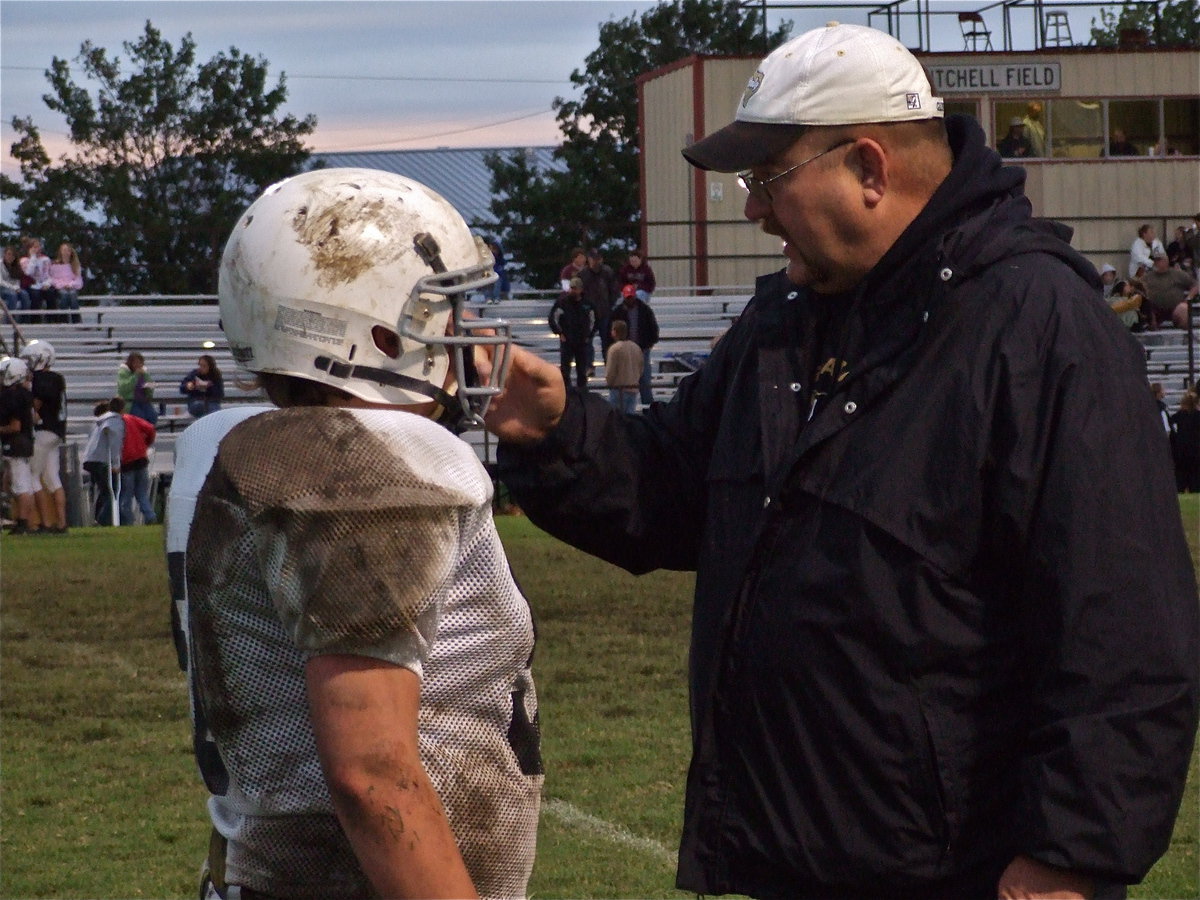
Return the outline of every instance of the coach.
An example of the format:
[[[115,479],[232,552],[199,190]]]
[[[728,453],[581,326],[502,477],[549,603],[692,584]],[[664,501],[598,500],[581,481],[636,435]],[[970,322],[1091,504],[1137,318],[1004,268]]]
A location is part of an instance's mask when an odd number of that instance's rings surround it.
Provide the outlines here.
[[[1100,299],[1096,271],[1067,244],[1067,228],[1032,218],[1022,168],[1004,167],[974,120],[943,115],[918,62],[897,41],[873,29],[833,24],[793,39],[768,56],[748,84],[734,122],[683,151],[700,168],[743,172],[746,217],[785,241],[786,270],[759,278],[754,298],[703,369],[683,382],[673,402],[624,418],[597,397],[563,391],[557,369],[520,354],[489,425],[500,437],[501,476],[530,518],[558,536],[636,573],[659,567],[698,571],[689,667],[693,740],[677,884],[688,891],[774,897],[1120,897],[1168,847],[1197,726],[1198,601],[1163,439],[1136,344]]]

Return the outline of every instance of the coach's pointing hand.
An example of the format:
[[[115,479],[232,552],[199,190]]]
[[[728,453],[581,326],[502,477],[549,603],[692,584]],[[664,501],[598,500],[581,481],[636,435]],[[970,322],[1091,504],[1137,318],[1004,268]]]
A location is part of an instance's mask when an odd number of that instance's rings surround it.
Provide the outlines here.
[[[504,391],[492,401],[485,417],[486,427],[502,441],[520,444],[532,444],[543,439],[558,422],[564,411],[566,399],[564,383],[559,369],[527,351],[514,346],[511,351],[513,355]],[[490,350],[476,354],[477,368],[482,379],[489,378],[491,369]]]

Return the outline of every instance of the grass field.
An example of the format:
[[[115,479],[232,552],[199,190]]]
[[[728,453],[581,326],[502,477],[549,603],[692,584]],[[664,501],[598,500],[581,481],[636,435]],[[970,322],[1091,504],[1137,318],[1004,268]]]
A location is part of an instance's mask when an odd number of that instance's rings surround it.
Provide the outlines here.
[[[160,527],[124,529],[77,529],[65,538],[5,538],[0,548],[3,606],[0,610],[0,754],[4,772],[0,800],[0,897],[191,898],[208,837],[203,790],[192,763],[184,686],[169,637]],[[517,577],[534,604],[539,637],[535,668],[539,689],[547,769],[546,796],[531,894],[535,897],[683,897],[672,886],[688,748],[685,659],[692,578],[670,572],[634,578],[548,538],[520,517],[498,520]],[[1199,778],[1196,760],[1171,849],[1145,882],[1131,891],[1133,897],[1194,898],[1200,896],[1197,847]],[[1182,510],[1195,558],[1200,559],[1200,503],[1185,497]]]

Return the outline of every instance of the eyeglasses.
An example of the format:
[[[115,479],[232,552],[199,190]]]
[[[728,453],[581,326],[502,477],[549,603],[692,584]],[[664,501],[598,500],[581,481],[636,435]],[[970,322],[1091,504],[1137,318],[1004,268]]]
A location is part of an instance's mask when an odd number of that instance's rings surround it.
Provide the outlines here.
[[[736,176],[741,187],[757,199],[771,203],[773,199],[768,186],[772,183],[797,170],[811,162],[845,145],[855,142],[857,138],[851,137],[838,142],[817,154],[806,159],[776,174],[764,179],[759,179],[748,170],[736,173]]]

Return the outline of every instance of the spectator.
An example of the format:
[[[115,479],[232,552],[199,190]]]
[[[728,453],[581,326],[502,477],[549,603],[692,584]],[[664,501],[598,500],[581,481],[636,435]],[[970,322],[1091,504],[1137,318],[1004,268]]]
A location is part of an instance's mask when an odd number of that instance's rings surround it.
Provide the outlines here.
[[[617,279],[613,269],[604,262],[603,252],[594,248],[588,251],[586,264],[579,274],[583,284],[583,301],[592,307],[596,315],[596,328],[601,340],[601,354],[606,354],[610,342],[609,323],[611,312],[619,297]]]
[[[155,524],[156,518],[149,498],[150,480],[150,452],[156,438],[156,427],[139,416],[123,413],[124,435],[122,444],[120,468],[121,478],[119,497],[120,525],[134,525],[136,520],[134,509],[135,503],[141,513],[143,524]]]
[[[49,279],[57,297],[57,306],[59,310],[67,310],[68,314],[62,318],[73,323],[82,322],[79,310],[79,292],[83,286],[80,260],[74,248],[69,243],[62,243],[55,258],[49,269]]]
[[[503,299],[509,299],[511,288],[506,259],[501,245],[497,240],[493,239],[487,242],[493,257],[493,269],[497,276],[497,280],[488,287],[486,294],[488,304],[497,304]]]
[[[36,492],[35,503],[40,533],[66,534],[68,529],[65,492],[62,485],[60,469],[60,448],[66,440],[66,385],[64,377],[51,369],[55,359],[54,347],[47,341],[34,339],[24,346],[20,355],[26,362],[32,374],[31,387],[35,413],[34,448],[31,467]]]
[[[125,362],[117,369],[117,393],[133,415],[137,415],[153,425],[157,423],[158,411],[153,401],[155,387],[146,369],[143,355],[139,352],[133,351],[128,354]]]
[[[1179,410],[1169,416],[1173,431],[1172,447],[1175,466],[1177,489],[1179,493],[1200,493],[1200,409],[1198,409],[1197,394],[1194,390],[1189,390],[1182,397]]]
[[[1200,212],[1194,214],[1192,222],[1187,229],[1187,251],[1186,255],[1192,259],[1194,263],[1200,260]]]
[[[180,393],[187,396],[187,407],[190,414],[197,419],[220,409],[223,396],[223,378],[213,356],[205,353],[199,357],[197,366],[182,379],[179,387]]]
[[[1128,272],[1129,278],[1139,278],[1152,268],[1152,255],[1156,250],[1165,253],[1165,249],[1156,236],[1154,225],[1147,223],[1140,226],[1137,233],[1137,237],[1131,245]]]
[[[1144,288],[1139,281],[1134,280],[1128,281],[1122,280],[1115,284],[1111,295],[1107,298],[1107,302],[1120,319],[1123,324],[1132,331],[1139,332],[1143,330],[1144,324],[1143,314],[1148,315]]]
[[[11,489],[15,499],[15,521],[8,534],[18,535],[31,533],[30,523],[34,520],[36,488],[30,465],[34,450],[33,429],[33,398],[29,388],[29,372],[26,362],[18,357],[5,357],[0,360],[0,444],[10,475]]]
[[[571,383],[571,366],[574,365],[576,384],[580,390],[586,391],[589,373],[592,367],[594,350],[592,342],[596,327],[596,315],[593,308],[583,300],[583,280],[576,275],[568,281],[568,289],[561,294],[551,309],[549,316],[549,326],[560,340],[560,368],[565,385]]]
[[[1139,155],[1139,151],[1135,145],[1127,139],[1126,134],[1122,128],[1114,128],[1112,134],[1107,154],[1114,157],[1119,156],[1135,156]]]
[[[559,279],[561,291],[565,292],[569,291],[570,280],[580,275],[587,262],[586,251],[581,247],[575,247],[570,252],[570,260],[560,271]]]
[[[1097,299],[1097,270],[1068,245],[1068,229],[1032,217],[1021,169],[1002,163],[971,116],[943,116],[920,62],[891,36],[859,25],[831,24],[787,41],[761,62],[737,106],[737,119],[683,151],[697,168],[744,173],[745,216],[780,241],[786,267],[761,276],[743,316],[668,404],[655,404],[642,416],[622,416],[601,400],[561,388],[551,365],[515,347],[505,392],[488,413],[500,441],[496,474],[538,527],[631,571],[695,569],[689,693],[692,744],[676,884],[688,892],[784,898],[1117,896],[1143,877],[1170,842],[1192,757],[1200,695],[1200,606],[1169,465],[1146,397],[1144,355]]]
[[[23,274],[21,287],[27,291],[31,302],[31,310],[57,310],[57,297],[50,280],[50,259],[43,253],[40,239],[28,237],[23,240],[24,254],[20,260],[20,266]],[[46,318],[40,314],[30,319],[35,322],[43,322]]]
[[[105,403],[98,403],[93,410],[95,422],[84,449],[82,467],[89,473],[93,497],[93,513],[96,524],[103,526],[114,526],[118,524],[118,506],[116,499],[120,494],[120,470],[125,431],[123,415],[125,401],[118,396]]]
[[[4,248],[2,264],[0,264],[0,297],[10,311],[21,311],[30,309],[30,297],[28,291],[21,286],[23,276],[16,248],[10,245]]]
[[[1045,145],[1045,129],[1042,121],[1043,105],[1040,101],[1034,100],[1027,104],[1026,113],[1022,121],[1025,130],[1025,134],[1030,146],[1030,155],[1034,157],[1043,157],[1047,155]]]
[[[1188,241],[1188,231],[1187,226],[1181,225],[1176,227],[1173,240],[1165,247],[1170,266],[1180,266],[1185,258],[1190,256]]]
[[[649,406],[653,400],[651,385],[652,368],[651,351],[659,339],[659,328],[655,314],[647,301],[649,297],[644,292],[633,289],[633,285],[626,285],[622,290],[622,303],[613,310],[612,321],[623,321],[627,323],[629,338],[641,349],[643,357],[643,366],[639,383],[640,401],[645,406]]]
[[[611,342],[606,356],[605,375],[611,405],[625,413],[635,413],[637,404],[640,378],[644,367],[642,351],[634,342],[628,339],[628,324],[625,320],[617,319],[611,322]]]
[[[1112,265],[1105,263],[1099,271],[1102,288],[1102,294],[1104,299],[1108,300],[1114,291],[1117,275],[1117,270]]]
[[[1010,120],[1010,125],[1007,135],[998,142],[997,149],[1000,155],[1005,158],[1024,158],[1032,155],[1031,143],[1025,134],[1025,126],[1023,120],[1019,117],[1015,117]]]
[[[1151,327],[1156,328],[1166,323],[1171,323],[1180,328],[1186,328],[1189,311],[1189,302],[1197,297],[1197,284],[1195,279],[1179,269],[1170,267],[1165,251],[1155,250],[1153,258],[1153,268],[1143,276],[1151,319]]]
[[[629,253],[627,261],[619,270],[617,274],[618,285],[623,288],[626,284],[632,284],[638,290],[644,291],[648,296],[653,294],[656,288],[656,282],[654,273],[641,249],[637,249]]]

